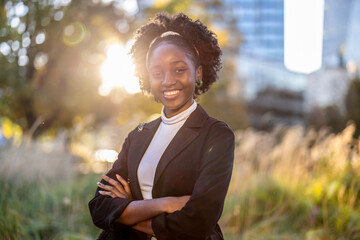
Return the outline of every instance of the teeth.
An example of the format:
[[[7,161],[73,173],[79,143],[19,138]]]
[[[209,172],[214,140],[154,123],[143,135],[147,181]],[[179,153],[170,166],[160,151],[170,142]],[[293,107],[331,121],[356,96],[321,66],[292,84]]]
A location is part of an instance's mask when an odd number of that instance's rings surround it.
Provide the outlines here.
[[[164,95],[167,96],[174,95],[178,93],[180,91],[178,90],[173,90],[175,91],[170,91],[164,92]]]

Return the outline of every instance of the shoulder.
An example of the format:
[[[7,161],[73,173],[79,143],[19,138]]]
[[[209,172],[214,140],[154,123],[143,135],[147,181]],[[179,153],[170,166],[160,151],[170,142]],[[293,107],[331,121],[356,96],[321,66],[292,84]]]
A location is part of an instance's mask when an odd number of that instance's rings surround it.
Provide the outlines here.
[[[198,107],[200,111],[201,111],[206,115],[204,123],[204,126],[208,126],[210,132],[216,132],[220,133],[224,135],[234,136],[233,130],[224,122],[208,115],[206,111],[199,105]]]
[[[211,117],[210,116],[209,122],[211,122],[211,125],[208,131],[208,139],[212,142],[216,141],[220,141],[224,143],[234,144],[235,140],[235,136],[233,130],[224,122]]]
[[[149,122],[141,122],[129,133],[128,137],[141,137],[142,135],[150,130],[158,129],[157,128],[161,122],[161,118],[159,117]]]
[[[201,134],[206,143],[211,145],[217,143],[215,142],[226,144],[233,145],[235,140],[235,136],[232,129],[224,122],[210,116],[207,113],[199,104],[198,108],[194,111],[196,118],[191,121],[197,123],[192,125],[195,127],[199,127]]]
[[[211,129],[212,131],[216,131],[223,132],[225,134],[230,135],[234,135],[234,133],[232,129],[224,122],[211,117],[210,117],[212,120]]]

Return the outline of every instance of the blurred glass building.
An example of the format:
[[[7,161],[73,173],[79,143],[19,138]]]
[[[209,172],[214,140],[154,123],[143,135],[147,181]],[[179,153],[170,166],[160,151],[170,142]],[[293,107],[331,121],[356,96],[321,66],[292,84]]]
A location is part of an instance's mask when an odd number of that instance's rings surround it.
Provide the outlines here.
[[[324,23],[323,42],[323,46],[322,63],[323,68],[332,67],[336,67],[343,66],[344,64],[343,60],[345,44],[347,36],[350,35],[349,29],[351,5],[356,2],[353,0],[325,0],[324,13]]]
[[[359,42],[360,38],[360,0],[352,0],[351,3],[349,15],[349,26],[347,29],[347,35],[345,47],[345,59],[347,63],[350,63],[350,66],[354,66],[354,64],[358,66],[357,68],[359,68],[360,60],[360,46]]]
[[[286,68],[284,62],[285,50],[284,43],[285,33],[284,29],[285,23],[284,0],[225,0],[221,2],[226,5],[226,14],[233,16],[237,21],[237,26],[242,34],[243,41],[238,58],[238,73],[240,77],[245,99],[249,102],[250,108],[253,112],[252,122],[256,126],[259,118],[268,112],[272,114],[273,122],[281,122],[289,125],[303,122],[304,115],[314,107],[321,106],[336,105],[342,112],[343,108],[343,97],[347,90],[352,74],[346,66],[353,66],[352,72],[360,62],[360,46],[358,42],[360,38],[360,0],[316,0],[323,1],[323,30],[321,56],[321,67],[311,73],[304,73],[291,71]],[[308,15],[305,11],[300,16],[307,20]],[[307,0],[309,8],[313,2]]]
[[[284,0],[225,0],[221,2],[226,5],[226,14],[232,16],[236,19],[238,28],[242,35],[243,42],[240,47],[237,66],[238,74],[239,74],[245,100],[248,101],[251,125],[260,128],[267,128],[274,123],[282,122],[286,124],[294,124],[302,121],[303,104],[302,93],[305,87],[305,79],[303,74],[294,73],[287,70],[284,65]],[[292,91],[292,96],[282,94],[286,91]],[[278,95],[288,97],[287,101],[283,101]]]
[[[237,20],[237,25],[243,36],[244,41],[240,49],[241,55],[275,61],[281,63],[283,62],[284,54],[284,13],[283,0],[225,0],[224,2],[227,6],[229,11]]]
[[[293,91],[303,91],[305,86],[301,75],[286,70],[284,63],[284,0],[226,0],[222,2],[227,6],[226,13],[234,17],[237,21],[237,25],[242,35],[243,42],[240,48],[240,52],[238,60],[238,67],[239,75],[242,77],[244,93],[246,99],[252,99],[256,96],[258,92],[267,88],[286,89],[290,89]],[[292,81],[288,81],[289,78],[295,79]]]

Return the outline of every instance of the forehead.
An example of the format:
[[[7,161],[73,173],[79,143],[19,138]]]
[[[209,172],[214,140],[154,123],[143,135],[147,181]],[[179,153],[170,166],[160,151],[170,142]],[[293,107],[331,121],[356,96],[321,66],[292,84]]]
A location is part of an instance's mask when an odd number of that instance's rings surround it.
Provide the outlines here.
[[[149,60],[149,66],[156,64],[163,63],[170,63],[182,61],[188,64],[192,64],[192,62],[183,49],[171,43],[170,43],[165,42],[161,43],[157,46],[155,48],[151,53]]]

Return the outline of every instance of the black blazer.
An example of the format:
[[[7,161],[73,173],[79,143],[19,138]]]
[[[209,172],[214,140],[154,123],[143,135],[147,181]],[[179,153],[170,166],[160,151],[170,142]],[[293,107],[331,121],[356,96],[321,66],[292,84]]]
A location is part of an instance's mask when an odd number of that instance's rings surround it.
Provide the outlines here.
[[[164,212],[152,219],[152,228],[158,240],[213,239],[224,239],[217,223],[221,215],[224,202],[231,176],[234,156],[234,135],[231,129],[224,123],[208,116],[204,109],[199,104],[196,110],[192,113],[170,143],[161,158],[156,170],[152,193],[154,198],[169,196],[176,196],[191,195],[190,199],[182,210],[169,214]],[[146,234],[133,230],[128,226],[115,222],[130,202],[134,200],[141,200],[142,196],[137,176],[137,169],[141,159],[152,139],[161,121],[161,117],[153,121],[133,130],[126,139],[115,163],[107,175],[115,179],[116,172],[129,181],[133,196],[133,200],[118,198],[100,195],[97,188],[95,196],[89,203],[89,207],[93,221],[96,226],[116,235],[118,239],[146,239]]]

